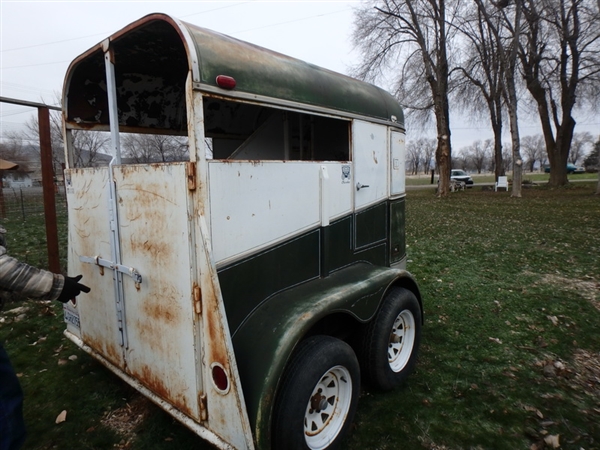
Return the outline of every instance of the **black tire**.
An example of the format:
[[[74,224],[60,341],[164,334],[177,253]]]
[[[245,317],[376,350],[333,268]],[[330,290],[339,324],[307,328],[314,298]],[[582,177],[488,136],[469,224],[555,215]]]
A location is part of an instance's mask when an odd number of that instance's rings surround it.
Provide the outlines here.
[[[375,317],[367,326],[361,339],[359,357],[363,379],[368,385],[381,390],[390,390],[403,383],[413,371],[416,363],[421,337],[422,320],[419,302],[412,292],[404,288],[394,287],[387,293],[381,306]]]
[[[299,344],[286,368],[276,399],[273,418],[272,449],[296,450],[337,449],[349,430],[357,407],[360,388],[360,367],[353,349],[343,341],[329,336],[318,335],[308,338]]]

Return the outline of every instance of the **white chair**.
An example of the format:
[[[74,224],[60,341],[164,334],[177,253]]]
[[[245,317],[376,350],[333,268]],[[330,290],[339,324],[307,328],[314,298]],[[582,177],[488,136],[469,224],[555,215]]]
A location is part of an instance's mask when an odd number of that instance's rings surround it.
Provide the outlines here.
[[[507,176],[500,176],[495,184],[495,191],[498,191],[499,188],[503,188],[507,190],[505,191],[508,191],[508,180]]]

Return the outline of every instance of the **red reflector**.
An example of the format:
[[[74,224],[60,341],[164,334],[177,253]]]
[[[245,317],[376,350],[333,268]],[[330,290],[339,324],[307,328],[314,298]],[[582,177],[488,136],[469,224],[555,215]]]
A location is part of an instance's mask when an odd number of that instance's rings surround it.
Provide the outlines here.
[[[228,378],[226,373],[223,367],[218,364],[214,364],[212,368],[212,373],[213,381],[215,385],[219,390],[224,391],[228,391]]]
[[[234,89],[236,86],[236,80],[232,77],[224,75],[218,75],[216,78],[217,85],[222,88],[227,89]]]

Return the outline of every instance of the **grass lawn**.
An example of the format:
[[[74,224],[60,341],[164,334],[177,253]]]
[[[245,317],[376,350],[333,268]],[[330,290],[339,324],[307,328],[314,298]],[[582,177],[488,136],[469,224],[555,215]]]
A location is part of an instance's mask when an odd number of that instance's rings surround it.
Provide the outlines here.
[[[406,182],[406,186],[418,186],[431,185],[431,175],[419,174],[421,175],[412,175],[407,177]],[[546,183],[549,179],[549,174],[537,172],[526,172],[522,175],[525,182],[536,183]],[[482,183],[493,183],[496,181],[493,173],[484,173],[480,174],[474,173],[470,174],[475,184]],[[567,176],[570,181],[578,181],[588,180],[591,182],[598,180],[598,173],[584,173],[582,174],[572,174]],[[439,176],[436,174],[434,178],[434,183],[437,183]],[[512,181],[512,176],[508,173],[509,181]]]
[[[600,450],[600,198],[593,195],[596,183],[577,183],[566,189],[524,188],[522,199],[512,199],[509,193],[472,189],[454,193],[445,199],[437,199],[429,189],[407,192],[407,238],[408,268],[419,281],[425,307],[425,325],[418,368],[406,385],[390,393],[363,390],[352,432],[343,449],[534,449],[551,448]],[[26,302],[8,304],[0,315],[0,335],[20,376],[26,396],[25,415],[30,430],[26,449],[207,449],[212,448],[143,398],[64,338],[61,305]],[[2,221],[11,236],[20,236],[10,241],[10,253],[33,262],[45,260],[34,251],[43,251],[43,227],[34,216]],[[55,425],[55,419],[62,410],[67,410],[67,421]],[[7,311],[19,306],[28,308],[15,313]]]

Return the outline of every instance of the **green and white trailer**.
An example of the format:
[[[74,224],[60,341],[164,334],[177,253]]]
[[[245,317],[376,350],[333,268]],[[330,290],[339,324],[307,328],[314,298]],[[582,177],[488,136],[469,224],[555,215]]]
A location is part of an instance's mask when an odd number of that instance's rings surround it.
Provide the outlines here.
[[[69,218],[69,274],[82,273],[92,292],[65,306],[66,336],[215,447],[242,449],[328,449],[337,447],[348,431],[356,409],[361,382],[386,390],[401,384],[415,366],[424,315],[417,283],[405,269],[405,136],[403,111],[391,94],[368,84],[158,13],[141,18],[76,58],[67,71],[62,99],[66,162],[65,178]],[[128,163],[120,148],[124,134],[187,137],[187,156],[179,161]],[[94,131],[110,133],[112,160],[107,166],[77,168],[75,138]]]

